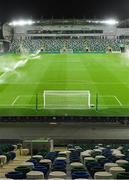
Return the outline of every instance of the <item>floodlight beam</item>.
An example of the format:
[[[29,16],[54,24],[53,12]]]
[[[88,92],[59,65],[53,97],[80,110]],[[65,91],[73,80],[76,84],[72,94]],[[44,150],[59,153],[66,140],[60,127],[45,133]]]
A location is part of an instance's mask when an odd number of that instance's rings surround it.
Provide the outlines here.
[[[9,23],[9,25],[14,26],[21,26],[30,25],[34,24],[34,21],[32,20],[27,20],[21,19],[19,20],[15,20]]]

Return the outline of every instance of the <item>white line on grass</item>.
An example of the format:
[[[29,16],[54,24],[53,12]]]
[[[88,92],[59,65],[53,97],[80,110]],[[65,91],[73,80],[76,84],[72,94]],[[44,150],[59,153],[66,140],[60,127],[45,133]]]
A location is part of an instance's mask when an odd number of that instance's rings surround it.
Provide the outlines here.
[[[129,82],[124,82],[120,83],[114,82],[105,82],[107,83],[101,82],[87,82],[79,80],[77,81],[67,81],[68,82],[67,83],[81,85],[129,85]],[[17,83],[9,83],[8,81],[8,84],[19,85],[27,85],[25,84],[32,85],[38,85],[51,84],[55,84],[59,85],[57,84],[61,85],[65,83],[67,82],[66,81],[57,81],[58,80],[54,81],[49,81],[49,80],[46,82],[42,82],[44,83],[39,82],[31,83],[30,82],[24,83],[23,82]]]
[[[69,81],[66,83],[74,84],[89,85],[121,85],[126,84],[124,85],[129,85],[129,83],[125,82],[121,83],[107,83],[109,82],[105,83],[93,82],[75,82],[77,81],[73,82]],[[25,85],[28,84],[32,85],[36,84],[34,85],[38,84],[42,84],[40,85],[47,84],[56,84],[54,83],[61,85],[59,84],[63,84],[67,82],[66,81],[62,82],[55,81],[52,81],[48,82],[43,82],[45,83],[38,82],[32,83],[26,82],[28,83],[12,83],[14,84],[18,85],[16,84],[20,85],[19,84]]]
[[[21,96],[17,96],[14,100],[11,105],[12,105],[13,107],[16,102],[20,97]]]
[[[123,105],[119,99],[115,96],[113,97],[116,99],[120,106],[124,106]]]

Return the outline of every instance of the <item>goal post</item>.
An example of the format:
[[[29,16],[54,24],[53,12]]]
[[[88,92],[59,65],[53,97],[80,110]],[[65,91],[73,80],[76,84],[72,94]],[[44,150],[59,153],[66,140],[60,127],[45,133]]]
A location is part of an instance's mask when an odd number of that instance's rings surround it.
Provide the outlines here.
[[[69,54],[73,54],[73,49],[62,48],[61,50],[60,48],[60,54],[64,54],[68,53]]]
[[[61,91],[53,90],[46,90],[45,92],[44,90],[43,97],[44,105],[44,109],[90,109],[91,105],[91,98],[90,91],[84,91],[78,90],[80,91],[75,90],[77,91],[59,90]]]

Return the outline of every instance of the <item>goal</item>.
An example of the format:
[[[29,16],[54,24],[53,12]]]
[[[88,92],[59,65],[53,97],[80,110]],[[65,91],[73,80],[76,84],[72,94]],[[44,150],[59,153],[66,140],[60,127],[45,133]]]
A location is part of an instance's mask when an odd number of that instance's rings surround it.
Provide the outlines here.
[[[44,90],[43,97],[44,105],[44,109],[89,109],[90,107],[90,91],[65,91],[67,90],[61,91],[52,90],[48,91],[49,90],[45,91]]]
[[[73,53],[73,49],[72,49],[62,48],[64,49],[60,49],[60,54],[68,54],[66,53],[71,54]]]

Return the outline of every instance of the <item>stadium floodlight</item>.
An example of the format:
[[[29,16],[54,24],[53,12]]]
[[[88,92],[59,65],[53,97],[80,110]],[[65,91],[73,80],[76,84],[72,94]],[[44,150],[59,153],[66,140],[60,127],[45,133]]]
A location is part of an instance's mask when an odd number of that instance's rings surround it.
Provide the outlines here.
[[[113,25],[117,25],[119,22],[117,20],[113,19],[109,19],[105,20],[89,20],[86,22],[91,23],[102,24]]]
[[[24,20],[20,19],[22,20],[16,20],[9,23],[9,25],[14,26],[20,26],[31,25],[35,23],[34,21],[30,20]]]
[[[101,23],[109,25],[115,25],[119,23],[117,20],[113,19],[107,19],[109,20],[105,20],[101,21]]]

